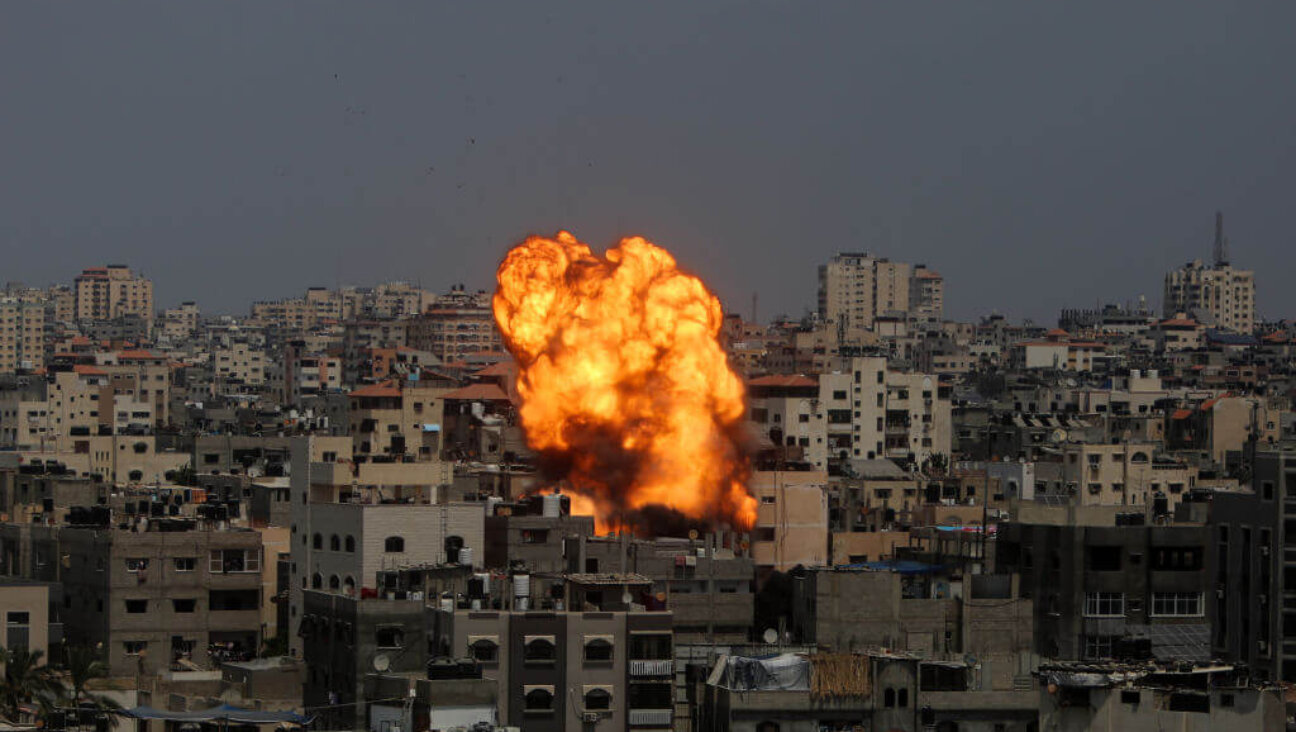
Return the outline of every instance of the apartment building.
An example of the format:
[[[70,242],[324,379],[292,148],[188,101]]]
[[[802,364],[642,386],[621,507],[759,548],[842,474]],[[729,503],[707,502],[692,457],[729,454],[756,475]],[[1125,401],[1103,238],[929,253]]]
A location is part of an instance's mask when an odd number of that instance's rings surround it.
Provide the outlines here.
[[[211,356],[213,376],[217,383],[232,387],[244,386],[251,387],[259,387],[265,385],[269,368],[269,360],[265,351],[245,342],[235,342],[213,349]]]
[[[1034,599],[1034,650],[1044,657],[1060,659],[1108,659],[1121,657],[1205,660],[1211,656],[1211,631],[1206,593],[1214,576],[1210,530],[1206,522],[1205,503],[1183,504],[1175,516],[1149,520],[1148,513],[1138,508],[1022,505],[1013,521],[1000,525],[996,542],[996,569],[1021,576],[1022,595]]]
[[[467,655],[481,664],[483,677],[495,679],[499,685],[499,718],[507,724],[530,730],[559,730],[592,728],[611,731],[672,729],[674,717],[674,669],[671,613],[626,606],[613,598],[626,586],[635,587],[636,578],[616,575],[567,575],[566,588],[575,595],[596,594],[610,599],[589,605],[589,609],[548,612],[458,609],[436,612],[435,643],[454,657]]]
[[[429,352],[446,363],[460,362],[472,354],[502,351],[503,345],[502,338],[495,325],[489,295],[483,292],[472,294],[459,290],[433,299],[423,314],[408,321],[407,343],[410,347]]]
[[[814,469],[841,472],[850,461],[889,458],[920,465],[936,454],[951,455],[953,434],[950,388],[933,375],[889,371],[886,359],[881,357],[832,358],[827,370],[816,377],[771,375],[754,379],[748,383],[749,420],[758,434],[774,447],[784,448],[785,459],[803,461]]]
[[[908,310],[911,317],[918,321],[941,322],[944,318],[944,281],[942,275],[920,263],[913,268],[909,291],[910,302]]]
[[[759,576],[774,571],[785,572],[797,566],[822,566],[828,562],[828,522],[827,473],[822,471],[757,471],[750,477],[749,488],[758,501],[756,522],[751,541],[751,553]]]
[[[839,334],[872,329],[875,318],[890,313],[907,313],[910,308],[911,265],[895,262],[862,252],[845,252],[836,255],[819,268],[819,315],[827,323],[837,328]]]
[[[362,387],[347,394],[349,403],[347,431],[353,439],[352,452],[358,456],[410,456],[422,460],[434,460],[439,458],[442,444],[445,415],[445,396],[456,391],[454,382],[426,373],[415,373],[407,377],[399,376],[380,383]]]
[[[1158,499],[1164,500],[1156,510],[1164,513],[1170,511],[1196,487],[1198,468],[1178,461],[1156,456],[1156,443],[1123,442],[1114,444],[1065,443],[1061,447],[1062,479],[1065,493],[1081,505],[1122,506],[1153,509]]]
[[[107,508],[83,525],[48,526],[0,524],[0,550],[5,574],[24,579],[63,583],[63,612],[67,642],[92,647],[101,644],[112,675],[156,674],[177,667],[211,668],[217,658],[254,658],[262,641],[262,544],[259,532],[221,528],[211,522],[187,518],[163,518],[125,529],[111,525]]]
[[[47,314],[45,304],[38,301],[31,301],[10,297],[0,297],[0,373],[12,373],[18,371],[34,371],[44,367],[45,361],[44,340]]]
[[[305,398],[340,391],[343,384],[343,371],[342,358],[338,355],[330,354],[312,348],[304,341],[293,341],[283,348],[282,402],[291,405],[300,405]]]
[[[376,585],[378,571],[409,565],[444,561],[461,548],[471,549],[472,565],[480,565],[484,550],[484,503],[437,503],[439,488],[453,482],[451,464],[436,462],[398,463],[312,461],[315,437],[295,439],[291,450],[292,550],[290,605],[292,648],[300,654],[300,639],[296,634],[305,589],[320,590],[342,595],[356,595]]]
[[[1165,281],[1163,311],[1168,314],[1179,313],[1209,317],[1216,327],[1239,333],[1253,333],[1256,323],[1255,280],[1253,271],[1235,269],[1226,262],[1218,262],[1208,267],[1200,260],[1194,260],[1166,274]]]
[[[185,301],[175,308],[168,308],[163,311],[159,325],[160,335],[172,342],[177,342],[192,336],[197,332],[201,316],[199,306],[194,301]]]
[[[1296,516],[1296,451],[1286,449],[1261,452],[1255,456],[1251,489],[1215,492],[1211,506],[1209,549],[1213,555],[1214,572],[1206,591],[1213,623],[1212,649],[1218,657],[1249,666],[1257,678],[1272,681],[1296,681],[1296,601],[1291,597],[1296,591],[1296,525],[1290,517]]]
[[[128,315],[136,315],[151,325],[154,318],[153,284],[151,280],[137,276],[126,265],[108,265],[104,267],[87,268],[74,279],[75,293],[75,316],[80,321],[104,321]]]

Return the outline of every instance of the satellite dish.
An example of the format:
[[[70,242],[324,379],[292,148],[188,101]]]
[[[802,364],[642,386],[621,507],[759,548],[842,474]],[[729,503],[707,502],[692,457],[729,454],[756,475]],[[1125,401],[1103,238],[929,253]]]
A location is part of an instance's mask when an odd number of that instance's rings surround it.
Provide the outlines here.
[[[626,605],[630,605],[633,601],[633,597],[630,592],[625,592],[622,596],[622,602]]]
[[[1056,444],[1066,441],[1067,437],[1067,432],[1064,430],[1059,428],[1054,430],[1050,435],[1050,441]]]
[[[377,654],[373,660],[373,666],[376,672],[385,672],[390,668],[391,660],[387,654]]]
[[[691,540],[695,540],[699,537],[699,532],[695,529],[690,529],[688,533],[688,538]]]
[[[665,602],[667,598],[666,592],[659,592],[655,594],[655,599],[659,602]]]
[[[763,633],[762,637],[765,643],[772,645],[776,643],[778,639],[778,632],[773,628],[767,628]]]

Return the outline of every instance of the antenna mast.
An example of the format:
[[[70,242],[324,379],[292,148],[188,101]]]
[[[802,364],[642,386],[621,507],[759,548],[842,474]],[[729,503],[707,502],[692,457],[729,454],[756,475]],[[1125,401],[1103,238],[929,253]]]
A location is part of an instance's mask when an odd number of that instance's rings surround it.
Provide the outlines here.
[[[1216,267],[1221,267],[1229,265],[1229,259],[1227,245],[1227,240],[1224,236],[1223,231],[1223,217],[1222,212],[1217,211],[1216,216],[1214,248],[1214,258]]]

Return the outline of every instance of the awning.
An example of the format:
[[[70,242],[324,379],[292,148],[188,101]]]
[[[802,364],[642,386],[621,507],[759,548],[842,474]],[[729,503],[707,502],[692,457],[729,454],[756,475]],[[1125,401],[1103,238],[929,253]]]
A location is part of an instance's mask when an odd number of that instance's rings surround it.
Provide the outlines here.
[[[290,711],[281,712],[248,710],[226,705],[221,705],[207,710],[177,712],[157,709],[147,706],[139,706],[123,711],[124,715],[132,718],[149,720],[154,719],[178,722],[199,722],[222,721],[244,724],[275,724],[286,723],[298,725],[308,724],[313,719]]]

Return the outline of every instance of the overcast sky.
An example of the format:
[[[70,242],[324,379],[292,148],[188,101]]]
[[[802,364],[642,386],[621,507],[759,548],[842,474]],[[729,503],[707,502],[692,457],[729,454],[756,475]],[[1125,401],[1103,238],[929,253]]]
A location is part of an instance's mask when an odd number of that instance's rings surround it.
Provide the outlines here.
[[[368,284],[401,277],[440,291],[455,282],[486,288],[505,249],[525,235],[567,228],[600,249],[635,232],[664,245],[744,314],[759,290],[761,317],[802,312],[815,303],[816,265],[838,250],[860,250],[935,267],[946,276],[948,314],[965,320],[993,310],[1052,323],[1059,308],[1146,295],[1157,305],[1165,270],[1193,258],[1210,258],[1215,208],[1224,209],[1235,264],[1256,270],[1262,316],[1296,316],[1296,236],[1296,3],[766,3],[159,3],[7,3],[0,34],[0,280],[69,281],[82,266],[122,261],[154,277],[159,307],[195,298],[206,311],[245,312],[251,300],[291,296],[309,285]]]

